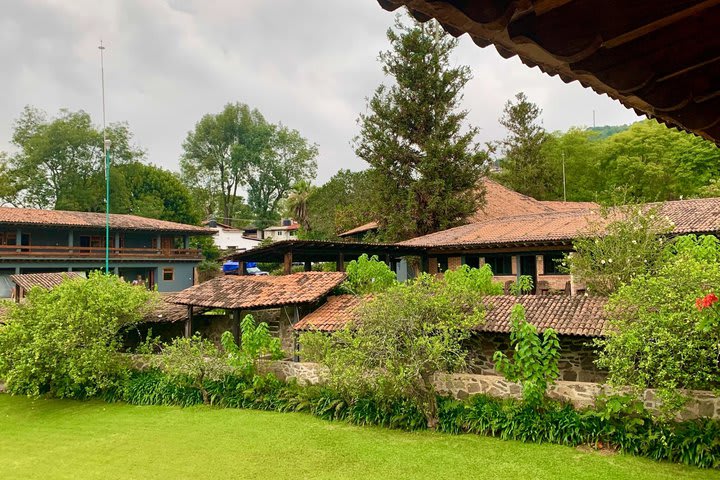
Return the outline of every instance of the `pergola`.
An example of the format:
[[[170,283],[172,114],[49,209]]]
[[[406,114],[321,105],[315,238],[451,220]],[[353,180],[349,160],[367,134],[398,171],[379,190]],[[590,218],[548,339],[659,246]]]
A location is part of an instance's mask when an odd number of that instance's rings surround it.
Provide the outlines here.
[[[292,264],[296,262],[304,264],[305,271],[311,271],[312,262],[336,262],[337,271],[344,271],[346,262],[355,260],[363,254],[371,256],[375,255],[382,261],[393,267],[400,258],[410,256],[425,256],[426,251],[425,247],[407,246],[393,244],[334,241],[304,240],[288,240],[274,242],[268,245],[243,252],[229,255],[227,259],[241,262],[257,262],[284,263],[284,274],[290,274],[292,270]],[[239,271],[244,271],[241,263]]]
[[[517,55],[523,63],[553,76],[557,75],[565,82],[578,81],[585,87],[620,101],[627,107],[664,123],[695,133],[720,145],[720,0],[383,0],[376,0],[384,9],[392,11],[404,5],[416,19],[423,22],[435,17],[448,33],[456,37],[467,33],[480,48],[493,45],[505,59]]]

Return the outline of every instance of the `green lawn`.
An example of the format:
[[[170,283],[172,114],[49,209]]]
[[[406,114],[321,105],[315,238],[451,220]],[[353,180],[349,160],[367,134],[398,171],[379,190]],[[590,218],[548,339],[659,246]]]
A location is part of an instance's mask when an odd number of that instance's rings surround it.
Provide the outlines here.
[[[526,444],[470,435],[454,436],[427,432],[412,433],[326,422],[304,414],[284,414],[230,409],[158,407],[140,407],[123,404],[30,399],[0,395],[0,478],[167,479],[204,479],[249,478],[301,480],[311,478],[381,478],[389,480],[402,478],[575,479],[676,479],[685,478],[720,479],[720,472],[703,470],[622,455],[605,455],[561,446]]]

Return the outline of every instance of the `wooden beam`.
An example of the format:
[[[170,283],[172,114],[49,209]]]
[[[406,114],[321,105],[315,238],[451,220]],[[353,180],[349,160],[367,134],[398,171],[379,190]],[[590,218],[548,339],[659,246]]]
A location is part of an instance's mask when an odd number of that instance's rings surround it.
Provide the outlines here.
[[[291,274],[292,272],[293,255],[292,251],[289,251],[284,254],[284,274],[287,275]]]
[[[245,262],[241,261],[239,262],[238,263],[238,275],[242,276],[245,275]]]
[[[239,347],[240,343],[240,311],[236,309],[232,311],[232,323],[231,327],[233,336],[235,342]]]
[[[336,263],[336,271],[340,272],[344,272],[345,270],[345,258],[344,253],[340,252],[338,255]]]
[[[308,272],[312,271],[312,262],[310,261],[305,261],[304,264],[304,271],[307,272]]]
[[[192,323],[193,311],[193,307],[192,305],[188,305],[188,311],[186,320],[184,326],[184,336],[189,339],[192,335]]]

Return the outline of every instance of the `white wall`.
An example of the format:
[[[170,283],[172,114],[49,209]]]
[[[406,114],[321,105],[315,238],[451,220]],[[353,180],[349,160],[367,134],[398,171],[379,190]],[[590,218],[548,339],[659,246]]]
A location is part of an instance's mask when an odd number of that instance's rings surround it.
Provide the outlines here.
[[[230,248],[250,250],[259,244],[259,240],[248,239],[243,237],[243,231],[234,229],[230,230],[217,226],[218,233],[213,236],[214,243],[221,249],[226,249]]]

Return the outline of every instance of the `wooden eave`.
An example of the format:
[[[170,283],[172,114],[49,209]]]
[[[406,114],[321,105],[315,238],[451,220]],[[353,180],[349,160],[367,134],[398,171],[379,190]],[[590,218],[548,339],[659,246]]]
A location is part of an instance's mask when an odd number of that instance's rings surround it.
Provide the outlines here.
[[[720,145],[720,0],[479,0],[376,0],[383,8],[392,11],[404,5],[414,17],[423,22],[435,17],[448,33],[456,37],[466,33],[482,48],[492,44],[505,59],[517,55],[526,66],[535,67],[552,76],[558,76],[565,82],[578,81],[584,86],[617,100],[635,112],[699,135]]]

